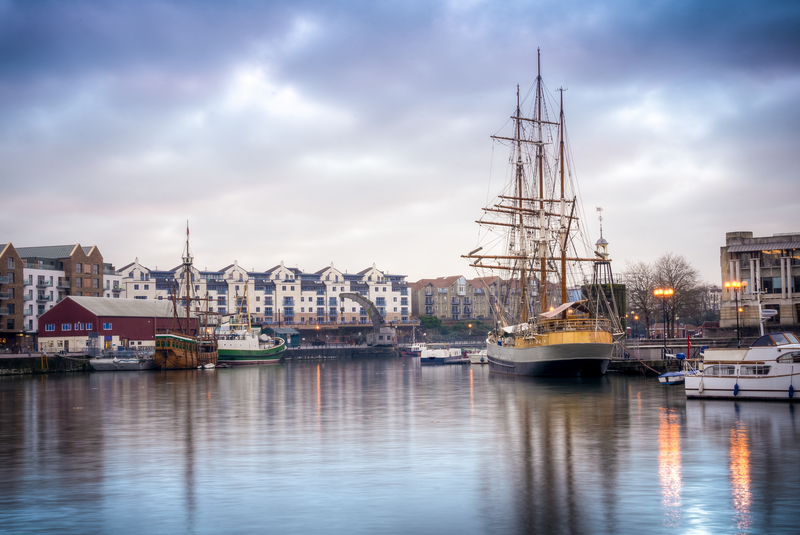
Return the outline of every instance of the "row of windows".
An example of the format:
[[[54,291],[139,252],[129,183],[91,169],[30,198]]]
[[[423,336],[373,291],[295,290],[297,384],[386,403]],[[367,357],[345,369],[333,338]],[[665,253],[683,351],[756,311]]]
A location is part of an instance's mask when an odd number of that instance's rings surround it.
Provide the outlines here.
[[[76,331],[85,330],[89,331],[93,330],[93,323],[85,323],[76,322],[74,325],[74,330]],[[73,330],[73,324],[69,323],[62,323],[61,328],[62,331],[69,331]],[[45,324],[45,331],[51,332],[55,331],[55,324]],[[112,323],[103,323],[103,330],[112,330]]]
[[[89,264],[75,263],[75,272],[78,273],[94,274],[95,275],[99,274],[99,264]]]

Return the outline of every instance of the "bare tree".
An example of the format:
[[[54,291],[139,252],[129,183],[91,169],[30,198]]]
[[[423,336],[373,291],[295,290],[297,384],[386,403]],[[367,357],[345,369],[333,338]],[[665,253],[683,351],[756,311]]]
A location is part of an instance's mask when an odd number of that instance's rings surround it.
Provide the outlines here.
[[[637,311],[643,316],[645,328],[646,337],[650,339],[649,327],[651,318],[655,317],[657,313],[657,304],[653,295],[653,290],[656,284],[656,279],[654,271],[651,266],[644,262],[638,262],[626,263],[626,270],[624,273],[627,297],[629,308]]]
[[[697,301],[700,287],[698,270],[689,264],[684,256],[671,253],[666,253],[656,260],[653,267],[656,281],[659,286],[672,288],[674,293],[669,300],[667,314],[665,321],[669,328],[669,337],[674,337],[675,325],[675,318],[690,310]]]

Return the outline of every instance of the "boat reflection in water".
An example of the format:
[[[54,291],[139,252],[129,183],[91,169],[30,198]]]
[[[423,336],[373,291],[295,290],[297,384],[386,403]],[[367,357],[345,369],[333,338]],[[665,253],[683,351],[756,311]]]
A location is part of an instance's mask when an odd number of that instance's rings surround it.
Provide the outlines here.
[[[664,516],[664,525],[668,527],[679,527],[683,521],[681,496],[682,490],[681,447],[680,426],[679,417],[675,408],[659,407],[659,477],[662,495],[662,504]]]

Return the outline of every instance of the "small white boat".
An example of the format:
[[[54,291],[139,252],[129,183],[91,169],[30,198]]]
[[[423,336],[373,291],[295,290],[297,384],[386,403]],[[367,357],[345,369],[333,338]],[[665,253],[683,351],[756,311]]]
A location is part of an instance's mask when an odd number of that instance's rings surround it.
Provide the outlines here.
[[[133,371],[152,370],[156,368],[155,362],[152,356],[144,356],[140,357],[99,357],[90,359],[89,363],[95,371]]]
[[[708,349],[704,351],[703,369],[685,377],[685,391],[688,398],[761,399],[786,400],[794,400],[794,378],[797,377],[800,385],[800,340],[791,332],[776,332],[764,335],[757,339],[750,348]]]
[[[217,366],[213,363],[206,363],[208,364],[198,366],[197,368],[200,369],[213,369]]]
[[[467,352],[466,356],[467,356],[472,364],[488,364],[488,349],[481,349],[483,350]]]
[[[682,369],[673,372],[669,372],[659,375],[659,380],[661,384],[668,385],[672,385],[685,384],[685,380],[686,376],[695,374],[696,370],[686,361],[686,356],[683,352],[676,355],[667,354],[667,358],[674,358],[681,362]]]
[[[470,363],[469,359],[464,356],[460,348],[452,348],[445,344],[429,344],[422,352],[420,358],[422,364],[455,364]]]
[[[409,347],[405,348],[402,353],[405,356],[419,357],[426,348],[426,343],[412,343]]]

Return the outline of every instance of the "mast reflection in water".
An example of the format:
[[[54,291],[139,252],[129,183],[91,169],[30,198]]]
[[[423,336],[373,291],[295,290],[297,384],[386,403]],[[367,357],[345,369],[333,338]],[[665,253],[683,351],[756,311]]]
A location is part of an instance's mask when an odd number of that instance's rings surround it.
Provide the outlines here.
[[[369,358],[206,371],[126,372],[0,378],[0,531],[11,533],[361,533],[613,534],[622,533],[796,533],[800,494],[795,491],[800,452],[793,405],[780,403],[686,400],[680,387],[666,389],[653,379],[611,375],[595,378],[547,379],[493,375],[483,366],[421,367],[418,359]]]

